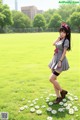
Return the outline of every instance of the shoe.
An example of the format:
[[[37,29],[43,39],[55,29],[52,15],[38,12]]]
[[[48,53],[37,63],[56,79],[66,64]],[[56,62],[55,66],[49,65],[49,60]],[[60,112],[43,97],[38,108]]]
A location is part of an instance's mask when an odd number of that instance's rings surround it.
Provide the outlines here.
[[[62,97],[57,97],[55,101],[52,103],[57,104],[62,101]]]
[[[58,97],[53,101],[54,105],[57,101],[58,99]]]
[[[62,99],[64,99],[66,95],[68,92],[69,91],[63,90],[60,92]]]

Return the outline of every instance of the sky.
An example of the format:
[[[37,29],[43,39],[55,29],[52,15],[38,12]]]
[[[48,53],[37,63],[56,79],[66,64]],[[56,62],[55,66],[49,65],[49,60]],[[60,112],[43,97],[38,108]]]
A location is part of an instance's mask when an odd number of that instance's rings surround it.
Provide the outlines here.
[[[58,8],[60,4],[59,5],[59,0],[17,0],[18,2],[18,10],[21,10],[21,7],[24,6],[32,6],[32,5],[36,6],[39,10],[42,10],[47,11],[45,10],[56,8],[57,9]],[[10,9],[13,10],[15,9],[15,5],[13,4],[15,4],[15,0],[3,0],[3,4],[5,4],[5,3],[9,5]]]

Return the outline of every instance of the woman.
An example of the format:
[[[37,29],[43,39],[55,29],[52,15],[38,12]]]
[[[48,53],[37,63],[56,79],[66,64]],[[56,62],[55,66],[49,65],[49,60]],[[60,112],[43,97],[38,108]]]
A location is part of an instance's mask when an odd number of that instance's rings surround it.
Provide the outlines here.
[[[52,72],[52,73],[50,77],[50,81],[53,85],[57,96],[56,101],[55,99],[54,103],[58,103],[63,100],[68,92],[67,91],[62,89],[57,80],[57,75],[58,77],[61,73],[61,72],[65,71],[69,69],[69,65],[68,61],[66,57],[66,52],[70,50],[71,50],[71,32],[70,28],[66,23],[62,23],[60,29],[59,28],[60,37],[52,44],[56,47],[54,55],[51,62],[48,64],[50,65],[48,65]]]

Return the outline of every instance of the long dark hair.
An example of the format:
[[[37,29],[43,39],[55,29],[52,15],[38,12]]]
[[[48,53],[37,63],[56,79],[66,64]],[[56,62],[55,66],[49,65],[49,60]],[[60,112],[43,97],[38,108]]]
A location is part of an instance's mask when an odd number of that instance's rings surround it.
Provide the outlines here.
[[[71,30],[69,26],[67,24],[67,27],[64,25],[60,27],[59,32],[65,32],[66,34],[66,36],[63,42],[62,46],[64,46],[64,43],[67,38],[69,41],[69,46],[67,50],[69,50],[67,51],[71,50]]]

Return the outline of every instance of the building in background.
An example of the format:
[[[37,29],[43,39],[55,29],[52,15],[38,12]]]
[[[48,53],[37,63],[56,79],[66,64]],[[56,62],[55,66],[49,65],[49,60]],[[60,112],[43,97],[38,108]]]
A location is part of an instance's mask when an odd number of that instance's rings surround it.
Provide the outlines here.
[[[25,14],[29,16],[31,20],[32,19],[33,20],[35,15],[39,13],[41,13],[39,14],[43,13],[43,10],[38,10],[37,7],[33,6],[23,6],[25,7],[21,7],[21,11]]]
[[[18,8],[18,2],[19,1],[15,0],[15,9],[17,12]]]

